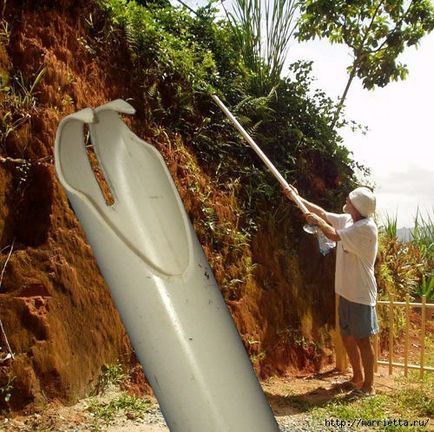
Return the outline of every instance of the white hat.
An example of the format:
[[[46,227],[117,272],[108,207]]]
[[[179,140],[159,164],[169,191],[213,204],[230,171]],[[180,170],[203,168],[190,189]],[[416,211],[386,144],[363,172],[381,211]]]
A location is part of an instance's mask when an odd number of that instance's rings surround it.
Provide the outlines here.
[[[371,190],[366,187],[359,187],[350,192],[349,197],[350,201],[360,214],[361,216],[366,217],[371,217],[375,213],[376,205],[376,200],[375,196]]]

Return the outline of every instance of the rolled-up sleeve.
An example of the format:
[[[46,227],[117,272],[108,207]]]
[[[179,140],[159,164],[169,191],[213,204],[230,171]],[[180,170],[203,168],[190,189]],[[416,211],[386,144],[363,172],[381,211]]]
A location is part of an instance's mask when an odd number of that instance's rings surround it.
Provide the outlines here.
[[[326,212],[326,215],[327,219],[332,226],[337,230],[345,227],[346,224],[350,216],[346,214],[338,214],[334,213]]]

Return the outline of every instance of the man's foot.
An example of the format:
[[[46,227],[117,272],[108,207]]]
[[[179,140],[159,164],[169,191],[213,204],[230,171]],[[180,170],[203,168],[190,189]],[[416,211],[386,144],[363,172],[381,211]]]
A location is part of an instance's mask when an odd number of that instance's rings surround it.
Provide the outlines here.
[[[361,381],[356,381],[353,379],[351,379],[335,385],[335,388],[337,388],[344,391],[350,391],[355,389],[359,389],[361,388],[363,384],[363,380]]]
[[[367,390],[362,388],[356,388],[351,391],[347,396],[347,400],[351,400],[350,401],[365,397],[370,397],[375,395],[376,394],[374,389]]]

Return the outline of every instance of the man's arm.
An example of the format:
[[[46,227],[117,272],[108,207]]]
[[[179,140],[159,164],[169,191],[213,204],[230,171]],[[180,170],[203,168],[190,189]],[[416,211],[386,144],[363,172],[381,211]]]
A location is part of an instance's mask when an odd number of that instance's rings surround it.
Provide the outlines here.
[[[322,231],[327,238],[331,240],[336,242],[341,240],[341,239],[335,228],[331,225],[327,217],[326,211],[321,207],[301,197],[298,193],[297,189],[293,188],[291,190],[285,189],[283,190],[285,195],[294,202],[293,194],[297,194],[310,213],[305,216],[307,222],[316,226]]]
[[[329,223],[329,222],[326,215],[326,211],[321,207],[307,200],[299,195],[297,189],[293,187],[292,186],[292,190],[284,189],[283,191],[286,197],[287,196],[290,200],[294,201],[292,193],[293,194],[297,194],[300,199],[309,211],[310,212],[318,216],[326,222]]]
[[[341,239],[335,228],[332,226],[325,220],[314,213],[310,213],[306,215],[305,215],[307,222],[318,227],[328,239],[329,239],[336,242],[340,241]]]

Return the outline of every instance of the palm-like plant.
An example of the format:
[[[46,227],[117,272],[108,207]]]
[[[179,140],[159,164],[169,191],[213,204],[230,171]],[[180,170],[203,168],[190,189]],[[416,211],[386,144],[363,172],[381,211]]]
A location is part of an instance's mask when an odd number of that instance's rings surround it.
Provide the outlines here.
[[[412,243],[402,243],[394,237],[389,237],[386,235],[380,237],[380,243],[379,252],[381,264],[378,279],[380,295],[388,298],[392,297],[398,301],[404,301],[406,294],[414,295],[426,271],[427,265],[426,261],[417,246]]]
[[[418,211],[415,220],[415,224],[413,229],[411,233],[412,237],[412,241],[416,244],[428,261],[430,261],[432,265],[434,261],[434,221],[428,212],[425,218],[422,216],[419,210]]]
[[[382,228],[384,232],[389,239],[396,239],[397,237],[397,215],[391,216],[387,213],[385,217],[385,222]]]
[[[256,96],[266,95],[279,81],[288,50],[288,44],[296,27],[295,16],[299,4],[298,0],[234,0],[233,12],[225,11],[233,30],[237,44],[245,66],[247,74],[253,74],[252,78],[253,90],[257,90]]]
[[[431,302],[434,301],[434,271],[430,274],[424,275],[422,279],[422,281],[416,293],[417,295],[422,296],[426,296],[426,299]]]

